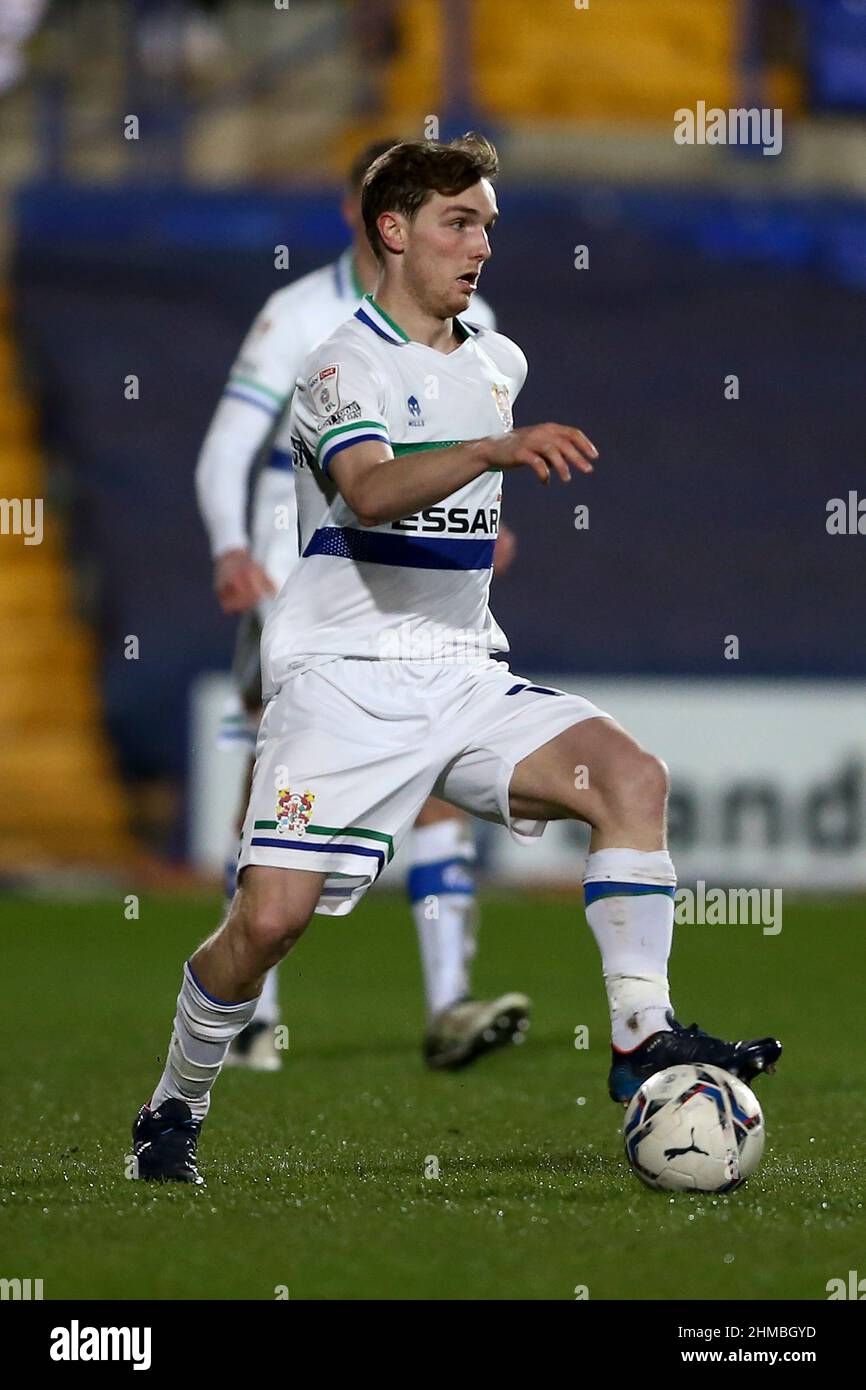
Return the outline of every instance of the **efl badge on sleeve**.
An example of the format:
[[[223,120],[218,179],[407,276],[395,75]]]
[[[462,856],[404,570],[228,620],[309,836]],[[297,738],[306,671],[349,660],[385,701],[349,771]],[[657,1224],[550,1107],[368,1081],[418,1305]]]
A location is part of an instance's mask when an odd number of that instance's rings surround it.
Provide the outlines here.
[[[505,432],[510,432],[513,428],[513,416],[510,402],[508,386],[496,383],[491,387],[498,414],[503,425]]]
[[[303,793],[292,793],[289,788],[279,789],[276,813],[276,829],[278,834],[303,837],[312,814],[315,795],[308,790]]]
[[[338,381],[339,377],[339,369],[337,364],[332,364],[323,368],[309,379],[308,386],[315,409],[318,415],[326,417],[339,408],[340,402]]]

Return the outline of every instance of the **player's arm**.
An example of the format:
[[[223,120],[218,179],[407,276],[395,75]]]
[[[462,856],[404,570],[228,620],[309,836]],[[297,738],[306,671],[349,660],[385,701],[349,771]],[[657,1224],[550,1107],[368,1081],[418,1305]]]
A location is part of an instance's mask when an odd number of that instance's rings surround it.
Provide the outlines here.
[[[439,502],[490,469],[528,467],[546,484],[552,471],[564,481],[570,481],[572,469],[590,474],[598,452],[582,431],[570,426],[548,423],[429,451],[423,451],[396,459],[385,441],[366,441],[344,449],[330,461],[329,472],[345,501],[364,526],[373,526],[400,519]]]
[[[250,608],[264,596],[276,590],[265,570],[251,557],[247,527],[247,507],[250,472],[256,457],[290,397],[301,356],[294,346],[292,321],[271,299],[258,316],[243,343],[200,451],[195,480],[199,509],[208,532],[214,564],[214,588],[225,612],[240,612]]]
[[[227,395],[220,401],[200,452],[195,475],[196,492],[200,511],[209,536],[214,566],[214,588],[223,610],[228,613],[241,612],[251,607],[263,596],[275,590],[263,567],[254,561],[250,553],[246,522],[248,483],[253,462],[273,425],[273,418],[252,404]]]

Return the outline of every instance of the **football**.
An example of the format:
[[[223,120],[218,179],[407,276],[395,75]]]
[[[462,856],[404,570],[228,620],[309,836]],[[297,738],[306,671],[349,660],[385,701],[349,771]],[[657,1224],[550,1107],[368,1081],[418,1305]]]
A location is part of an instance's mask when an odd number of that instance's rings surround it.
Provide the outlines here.
[[[718,1067],[701,1064],[674,1066],[651,1076],[632,1097],[625,1114],[624,1137],[626,1156],[635,1173],[649,1187],[671,1191],[728,1192],[743,1183],[756,1170],[764,1150],[765,1133],[762,1109],[752,1090],[744,1082]]]

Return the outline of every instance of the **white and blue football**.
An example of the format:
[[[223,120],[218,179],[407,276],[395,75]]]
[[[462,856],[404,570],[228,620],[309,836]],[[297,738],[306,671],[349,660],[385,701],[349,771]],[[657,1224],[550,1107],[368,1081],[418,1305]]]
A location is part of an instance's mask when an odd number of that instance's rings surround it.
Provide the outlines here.
[[[638,1089],[627,1107],[624,1125],[625,1154],[638,1177],[650,1187],[671,1191],[730,1192],[755,1172],[764,1150],[765,1132],[762,1110],[751,1088],[730,1073],[708,1064],[676,1065],[653,1075]]]

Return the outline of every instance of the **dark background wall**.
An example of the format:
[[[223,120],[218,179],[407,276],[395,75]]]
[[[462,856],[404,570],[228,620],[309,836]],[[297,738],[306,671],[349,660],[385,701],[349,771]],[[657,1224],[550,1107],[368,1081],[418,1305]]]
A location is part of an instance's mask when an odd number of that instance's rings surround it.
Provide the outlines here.
[[[483,285],[505,331],[525,348],[531,369],[515,422],[561,418],[585,427],[603,454],[593,479],[542,488],[528,475],[507,478],[504,516],[520,536],[514,571],[494,586],[493,607],[512,641],[512,664],[521,669],[724,674],[723,637],[740,637],[739,674],[866,673],[862,612],[865,537],[827,535],[826,501],[857,488],[865,497],[866,211],[854,205],[729,202],[714,196],[502,189],[502,218]],[[239,341],[267,293],[335,255],[345,243],[334,194],[199,194],[161,190],[66,190],[52,185],[22,192],[14,283],[18,328],[41,401],[46,443],[62,467],[73,549],[102,639],[104,687],[109,721],[129,773],[179,771],[185,757],[187,686],[196,672],[227,666],[235,624],[220,614],[210,590],[210,563],[192,491],[196,455]],[[290,246],[291,272],[274,271],[273,247]],[[140,637],[140,661],[123,660],[123,637]],[[589,504],[589,530],[574,530],[573,507]],[[140,400],[124,399],[124,377],[140,377]],[[589,246],[589,270],[574,269],[574,246]],[[740,400],[725,400],[724,378],[739,376]]]

